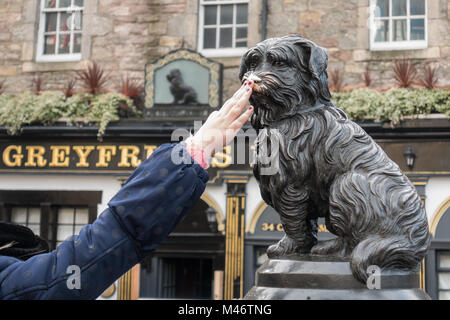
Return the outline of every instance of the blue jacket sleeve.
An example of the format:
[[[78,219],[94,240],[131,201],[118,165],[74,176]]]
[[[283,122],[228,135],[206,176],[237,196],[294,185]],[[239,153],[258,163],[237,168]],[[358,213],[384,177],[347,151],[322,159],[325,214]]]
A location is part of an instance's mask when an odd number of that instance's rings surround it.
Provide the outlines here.
[[[0,256],[0,299],[95,299],[116,280],[155,249],[160,244],[197,202],[203,193],[208,177],[207,172],[190,158],[184,148],[184,143],[163,145],[139,166],[109,203],[109,208],[104,211],[93,224],[85,226],[80,233],[66,240],[53,252],[36,256],[24,262],[10,257]],[[185,161],[179,164],[171,158],[173,154],[180,154]]]

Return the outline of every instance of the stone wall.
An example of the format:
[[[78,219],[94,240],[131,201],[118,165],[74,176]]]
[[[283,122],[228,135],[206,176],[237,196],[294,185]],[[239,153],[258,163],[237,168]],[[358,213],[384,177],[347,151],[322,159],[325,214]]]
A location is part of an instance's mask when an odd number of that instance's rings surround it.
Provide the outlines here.
[[[74,75],[74,71],[83,68],[88,60],[98,61],[116,80],[122,75],[128,74],[137,79],[144,80],[144,65],[173,50],[182,47],[195,50],[197,46],[198,10],[199,0],[85,0],[82,52],[83,60],[79,62],[41,63],[35,61],[39,11],[39,0],[0,0],[0,81],[6,78],[7,91],[16,92],[30,89],[32,80],[36,73],[42,73],[45,89],[58,89]],[[421,71],[425,64],[432,62],[440,65],[439,74],[442,85],[450,83],[450,25],[449,20],[450,0],[428,0],[429,48],[422,50],[374,52],[369,50],[368,8],[369,0],[269,0],[269,11],[267,23],[267,37],[274,37],[292,33],[302,34],[328,49],[330,58],[330,68],[345,71],[345,84],[351,86],[360,84],[362,75],[368,67],[372,74],[375,86],[393,85],[392,68],[394,59],[405,57],[412,59]],[[239,85],[237,80],[240,57],[213,58],[224,64],[224,98],[229,97]],[[249,0],[249,46],[261,41],[262,26],[261,21],[262,0]]]

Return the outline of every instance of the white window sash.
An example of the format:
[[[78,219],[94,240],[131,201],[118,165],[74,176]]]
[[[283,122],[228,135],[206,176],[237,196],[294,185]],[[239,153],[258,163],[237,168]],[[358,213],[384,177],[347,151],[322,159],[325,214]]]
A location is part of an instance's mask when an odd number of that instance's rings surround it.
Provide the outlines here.
[[[74,0],[71,1],[71,6],[67,8],[59,8],[59,0],[56,3],[56,8],[45,8],[45,0],[41,0],[40,5],[40,16],[38,34],[36,62],[68,62],[79,61],[83,58],[81,53],[73,53],[75,38],[75,34],[82,34],[82,31],[75,30],[72,26],[68,31],[60,31],[60,15],[64,13],[77,11],[84,12],[84,6],[80,7],[74,6]],[[56,32],[45,32],[46,16],[48,13],[57,13],[56,22]],[[52,35],[56,36],[55,49],[55,54],[44,54],[45,42],[45,37],[48,35]],[[69,49],[71,53],[65,54],[59,54],[60,35],[70,34],[70,39]],[[73,27],[75,15],[73,13],[71,16]]]
[[[407,16],[392,16],[392,0],[389,0],[389,17],[375,17],[376,0],[371,0],[370,5],[370,50],[375,51],[400,50],[409,50],[424,49],[428,47],[428,1],[424,0],[425,11],[425,15],[411,15],[411,0],[407,0]],[[411,40],[411,19],[424,19],[424,32],[425,40]],[[394,32],[393,25],[394,20],[406,20],[407,27],[406,30],[407,41],[393,41]],[[375,39],[377,30],[376,25],[376,21],[389,21],[388,37],[389,41],[381,42],[376,42]]]
[[[248,29],[249,24],[239,24],[236,23],[237,13],[237,5],[242,4],[249,4],[248,0],[206,1],[201,0],[199,8],[198,43],[198,51],[208,57],[229,57],[240,56],[246,52],[247,48],[240,48],[236,47],[236,36],[237,28],[242,27],[247,27]],[[210,49],[203,49],[204,39],[204,29],[216,28],[216,48]],[[232,48],[220,48],[220,28],[232,28]],[[233,5],[233,24],[220,24],[221,5]],[[217,6],[217,12],[216,23],[212,25],[204,25],[204,21],[205,7],[210,5],[213,6]],[[247,35],[247,42],[248,40],[248,33]]]

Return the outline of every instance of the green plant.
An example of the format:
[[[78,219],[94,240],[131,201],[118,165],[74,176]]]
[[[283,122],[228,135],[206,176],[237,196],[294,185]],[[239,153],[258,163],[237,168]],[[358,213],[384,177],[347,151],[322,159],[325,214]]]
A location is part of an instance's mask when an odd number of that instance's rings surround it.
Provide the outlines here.
[[[77,80],[75,79],[71,79],[67,81],[65,86],[62,90],[62,91],[67,99],[73,96],[75,92],[74,93],[74,88]]]
[[[394,70],[394,78],[400,88],[407,88],[411,86],[415,80],[417,76],[417,71],[414,65],[408,60],[404,58],[404,59],[399,60],[395,61]]]
[[[87,119],[91,122],[95,122],[99,126],[98,137],[100,140],[103,135],[109,122],[113,121],[117,121],[120,119],[119,114],[119,108],[125,108],[130,110],[136,114],[137,112],[135,108],[131,99],[121,94],[117,93],[108,93],[101,95],[95,96],[91,104],[91,109]]]
[[[116,91],[133,100],[134,106],[141,106],[141,99],[144,92],[143,82],[130,78],[127,74],[125,77],[121,77],[119,81],[116,86]],[[128,112],[128,110],[122,110],[121,115],[126,115]]]
[[[132,100],[119,93],[110,93],[98,95],[86,94],[76,94],[69,98],[59,91],[48,91],[37,95],[27,92],[14,95],[0,95],[0,126],[4,126],[9,134],[14,135],[19,134],[23,126],[37,123],[45,125],[49,125],[57,121],[64,121],[70,125],[85,125],[94,124],[99,126],[98,133],[98,137],[100,140],[105,132],[107,125],[112,121],[119,120],[119,109],[125,108],[137,116],[138,114]]]
[[[438,67],[432,67],[429,65],[427,65],[424,70],[424,75],[420,79],[420,83],[425,87],[429,89],[435,89],[439,80],[436,73],[437,73]]]
[[[336,105],[346,111],[350,118],[356,121],[372,120],[379,122],[388,122],[394,125],[398,124],[404,116],[413,116],[424,115],[438,112],[450,115],[450,90],[432,90],[426,89],[416,90],[400,88],[390,90],[385,93],[370,89],[362,89],[350,91],[333,93],[333,99]]]
[[[106,86],[110,80],[110,75],[105,73],[104,69],[95,62],[94,62],[85,69],[77,72],[78,79],[82,84],[82,86],[86,89],[87,93],[96,95],[101,93],[106,90]]]

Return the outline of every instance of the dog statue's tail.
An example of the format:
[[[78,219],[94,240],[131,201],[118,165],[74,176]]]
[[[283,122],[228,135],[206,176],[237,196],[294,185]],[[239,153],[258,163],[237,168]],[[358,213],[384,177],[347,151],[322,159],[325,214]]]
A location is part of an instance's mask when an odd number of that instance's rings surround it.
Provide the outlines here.
[[[353,275],[361,282],[366,283],[368,276],[368,267],[373,266],[379,267],[381,271],[386,270],[414,270],[426,254],[430,240],[428,230],[423,230],[417,228],[414,235],[408,234],[388,236],[382,236],[374,235],[370,236],[358,244],[354,249],[351,256],[350,265]]]

